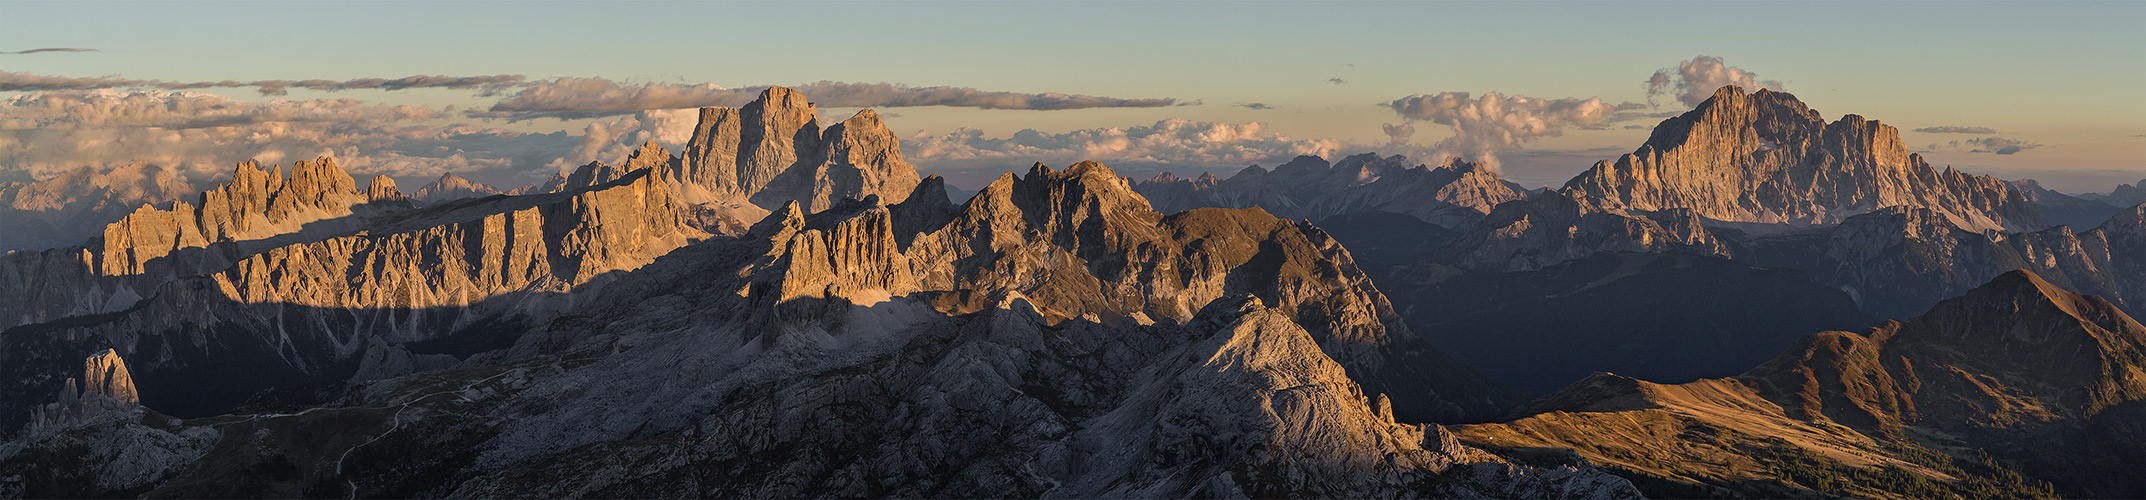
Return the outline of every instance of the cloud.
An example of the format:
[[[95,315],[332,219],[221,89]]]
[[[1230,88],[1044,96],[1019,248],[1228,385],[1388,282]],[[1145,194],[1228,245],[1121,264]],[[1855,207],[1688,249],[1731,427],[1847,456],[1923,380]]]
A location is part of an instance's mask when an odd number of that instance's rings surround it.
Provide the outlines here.
[[[1389,137],[1388,146],[1399,146],[1407,144],[1409,140],[1416,131],[1411,123],[1405,122],[1401,124],[1382,124],[1382,128],[1385,134]]]
[[[176,82],[172,81],[131,79],[113,76],[101,77],[69,77],[0,71],[0,92],[23,92],[65,90],[129,89],[187,90],[211,88],[232,88],[255,87],[262,95],[286,95],[290,88],[330,91],[369,89],[389,91],[422,88],[480,89],[482,95],[492,95],[522,83],[526,78],[521,75],[494,75],[462,77],[439,75],[419,75],[393,79],[377,78],[363,78],[347,80],[285,80]]]
[[[1565,127],[1602,128],[1614,123],[1643,116],[1632,111],[1645,107],[1637,103],[1607,104],[1597,98],[1544,99],[1488,93],[1477,99],[1466,92],[1447,92],[1433,95],[1415,94],[1386,104],[1404,119],[1428,121],[1450,127],[1454,134],[1431,147],[1439,154],[1466,158],[1494,166],[1498,164],[1497,154],[1538,138],[1560,136]]]
[[[736,107],[750,102],[769,86],[726,88],[715,84],[621,83],[601,78],[560,78],[531,82],[484,111],[469,113],[473,117],[518,119],[549,118],[569,119],[620,115],[642,110],[695,108],[715,106]],[[1054,93],[1014,93],[945,86],[914,87],[884,83],[857,83],[822,81],[793,87],[808,96],[817,107],[882,107],[945,106],[990,109],[1051,110],[1116,107],[1161,107],[1181,104],[1176,99],[1129,99]]]
[[[572,152],[575,141],[565,133],[537,134],[464,125],[428,126],[419,123],[454,115],[449,110],[417,106],[386,105],[350,99],[243,101],[213,94],[156,90],[124,91],[108,90],[32,92],[0,101],[0,168],[42,178],[83,166],[108,169],[140,162],[167,166],[202,181],[226,173],[233,163],[249,159],[278,164],[320,155],[333,155],[355,173],[426,177],[448,172],[492,172],[494,177],[549,177],[546,167]]]
[[[1328,83],[1335,85],[1341,85],[1349,83],[1347,80],[1338,77],[1327,79]]]
[[[83,48],[39,48],[27,50],[10,52],[0,50],[0,54],[8,54],[12,55],[29,54],[52,52],[97,52],[97,49]]]
[[[1999,132],[1991,128],[1985,127],[1940,126],[1913,129],[1912,132],[1933,133],[1955,133],[1978,134],[1994,134]]]
[[[564,155],[546,165],[556,170],[563,171],[598,160],[614,164],[637,150],[644,142],[652,142],[664,147],[674,155],[683,153],[685,144],[690,140],[699,118],[698,112],[690,109],[650,110],[637,112],[633,115],[607,121],[593,122],[586,126],[579,142]]]
[[[256,86],[262,95],[286,95],[289,88],[302,88],[311,90],[334,91],[367,89],[392,91],[419,88],[481,89],[480,95],[493,95],[520,84],[527,78],[522,75],[492,75],[463,77],[440,75],[418,75],[394,79],[364,78],[338,81],[332,80],[304,80],[298,81],[272,80],[249,82],[248,86]]]
[[[1276,108],[1264,103],[1256,102],[1251,103],[1237,103],[1235,106],[1256,110],[1269,110]]]
[[[2000,155],[2011,155],[2026,150],[2041,147],[2041,144],[2028,141],[1998,137],[1985,137],[1950,141],[1948,143],[1932,144],[1927,147],[1931,150],[1964,150],[1970,153],[1988,153]]]
[[[1052,134],[1026,128],[1003,139],[985,137],[981,130],[963,129],[941,135],[920,134],[903,142],[905,157],[921,166],[940,169],[1003,169],[1036,161],[1059,164],[1088,160],[1127,165],[1241,165],[1286,159],[1305,154],[1329,155],[1341,147],[1335,140],[1297,140],[1267,132],[1264,123],[1225,123],[1167,119],[1148,126],[1092,128]]]
[[[1762,88],[1778,91],[1783,87],[1782,82],[1771,80],[1756,80],[1756,74],[1739,68],[1726,66],[1720,57],[1699,55],[1690,60],[1681,61],[1673,73],[1667,68],[1656,71],[1646,82],[1649,103],[1653,103],[1656,96],[1664,94],[1672,94],[1687,107],[1695,106],[1709,98],[1717,90],[1726,85],[1736,85],[1750,91]]]

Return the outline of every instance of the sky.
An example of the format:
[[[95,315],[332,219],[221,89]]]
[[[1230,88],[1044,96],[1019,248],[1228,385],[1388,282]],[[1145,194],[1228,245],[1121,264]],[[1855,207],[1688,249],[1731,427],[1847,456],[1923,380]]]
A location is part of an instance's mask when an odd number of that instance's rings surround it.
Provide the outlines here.
[[[1654,124],[1725,82],[1792,92],[1831,121],[1851,112],[1898,126],[1904,141],[1935,164],[2010,179],[2033,178],[2060,192],[2102,192],[2146,177],[2146,62],[2146,2],[955,2],[707,2],[267,1],[0,2],[0,118],[0,178],[45,178],[70,169],[150,162],[210,177],[247,158],[283,163],[328,152],[359,174],[392,174],[408,189],[451,170],[507,189],[592,160],[615,163],[643,140],[679,149],[691,129],[693,105],[737,105],[763,85],[805,86],[829,125],[869,106],[884,114],[912,164],[973,190],[1000,172],[1095,158],[1134,176],[1272,166],[1299,154],[1401,153],[1426,163],[1448,155],[1493,162],[1507,178],[1531,186],[1557,185],[1592,164],[1633,150]]]

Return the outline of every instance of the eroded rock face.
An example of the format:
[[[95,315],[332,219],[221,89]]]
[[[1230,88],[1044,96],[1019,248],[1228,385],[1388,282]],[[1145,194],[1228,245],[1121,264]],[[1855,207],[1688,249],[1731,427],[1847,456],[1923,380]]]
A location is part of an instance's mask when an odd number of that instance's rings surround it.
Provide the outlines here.
[[[137,418],[140,412],[138,394],[125,364],[114,350],[107,349],[82,360],[82,375],[78,378],[67,378],[58,392],[57,401],[38,407],[33,413],[24,434],[35,436],[49,435],[73,428],[90,426],[109,421]]]
[[[1452,158],[1437,166],[1408,166],[1403,156],[1381,158],[1372,152],[1351,156],[1331,165],[1317,156],[1301,156],[1270,171],[1256,166],[1247,168],[1224,180],[1208,174],[1191,181],[1165,172],[1135,185],[1135,189],[1151,199],[1160,211],[1171,213],[1202,207],[1244,208],[1258,207],[1285,218],[1321,220],[1331,216],[1376,211],[1403,213],[1446,228],[1466,229],[1501,203],[1525,198],[1525,191],[1516,185],[1499,179],[1495,172],[1480,164]]]
[[[1884,207],[1905,205],[1929,208],[1959,227],[1971,230],[2038,230],[2048,226],[2034,206],[1999,179],[1931,168],[1919,155],[1909,153],[1893,127],[1850,114],[1830,124],[1791,95],[1763,89],[1750,94],[1729,85],[1688,113],[1661,123],[1645,145],[1613,162],[1604,161],[1567,183],[1565,189],[1608,208],[1648,212],[1686,208],[1707,219],[1738,222],[1823,224]]]
[[[1900,146],[1895,128],[1850,115],[1828,125],[1790,95],[1764,90],[1750,94],[1728,86],[1693,111],[1662,123],[1646,145],[1614,162],[1602,162],[1557,190],[1528,200],[1503,204],[1444,250],[1438,258],[1465,267],[1484,270],[1532,270],[1602,252],[1672,252],[1724,257],[1762,266],[1800,269],[1855,296],[1860,306],[1882,316],[1907,317],[2012,269],[2032,269],[2067,287],[2102,295],[2135,311],[2138,292],[2123,279],[2146,264],[2146,252],[2118,234],[2130,210],[2119,210],[2105,221],[2081,225],[2077,209],[2064,214],[2072,228],[2049,228],[2041,207],[2073,206],[2030,183],[2011,184],[1991,178],[1932,168]]]
[[[0,347],[11,353],[52,352],[85,345],[111,345],[132,353],[137,371],[158,374],[148,403],[173,414],[194,415],[226,409],[264,387],[304,380],[337,381],[361,373],[370,378],[399,375],[395,370],[438,365],[438,356],[465,357],[512,343],[522,317],[553,314],[574,302],[568,293],[607,281],[604,275],[637,268],[703,234],[684,225],[664,181],[643,169],[613,182],[572,192],[508,198],[401,213],[373,222],[366,231],[274,247],[247,255],[221,270],[158,284],[143,302],[115,314],[72,323],[23,327],[34,333],[9,337]],[[20,387],[47,387],[53,382],[34,373],[55,361],[32,354],[10,354],[23,362],[0,368]],[[0,408],[21,406],[22,397],[0,398]]]
[[[1457,464],[1490,460],[1437,426],[1396,421],[1401,410],[1472,393],[1464,384],[1421,384],[1407,393],[1365,389],[1356,379],[1401,368],[1466,370],[1448,359],[1433,367],[1388,348],[1410,335],[1343,250],[1317,229],[1252,210],[1202,209],[1164,217],[1106,166],[1085,164],[1005,176],[962,207],[948,203],[942,179],[925,179],[898,205],[868,194],[813,213],[790,201],[737,237],[638,249],[668,253],[626,273],[616,262],[660,230],[668,188],[646,169],[590,190],[433,207],[377,222],[366,233],[274,248],[215,275],[173,282],[142,306],[108,317],[10,332],[8,354],[48,352],[57,344],[100,342],[131,349],[149,407],[180,401],[158,395],[237,378],[279,380],[376,372],[332,407],[216,423],[227,436],[352,435],[360,439],[225,442],[190,462],[156,469],[295,470],[274,480],[180,475],[155,482],[152,496],[232,496],[244,490],[271,494],[645,496],[663,492],[704,496],[1243,496],[1462,497],[1515,495],[1628,498],[1631,485],[1594,469],[1472,465],[1464,478],[1444,474]],[[440,366],[429,356],[496,330],[510,331],[503,344],[463,353],[457,368],[406,376],[394,367]],[[469,292],[515,288],[522,293],[471,300]],[[557,284],[578,282],[573,295],[547,295]],[[236,374],[203,370],[232,365],[255,371]],[[296,468],[261,467],[276,460],[299,460]]]
[[[199,194],[193,202],[175,201],[164,208],[145,205],[103,228],[101,236],[80,247],[41,251],[13,251],[0,258],[0,324],[9,326],[47,321],[76,315],[117,311],[132,305],[162,284],[177,278],[224,269],[246,255],[275,246],[355,231],[373,217],[410,207],[404,201],[371,202],[374,195],[394,191],[391,183],[359,192],[348,174],[327,157],[296,163],[288,180],[278,167],[264,172],[251,162],[238,164],[229,183]]]
[[[368,203],[383,203],[406,202],[410,199],[397,188],[395,181],[386,175],[379,175],[372,179],[368,185],[367,192]]]
[[[864,110],[849,119],[821,131],[814,106],[800,93],[784,87],[771,87],[754,101],[741,108],[703,108],[693,136],[678,167],[666,175],[679,189],[681,198],[691,203],[748,202],[770,211],[794,200],[808,213],[826,209],[843,200],[876,196],[888,202],[899,202],[909,194],[920,178],[900,154],[899,141],[872,110]]]

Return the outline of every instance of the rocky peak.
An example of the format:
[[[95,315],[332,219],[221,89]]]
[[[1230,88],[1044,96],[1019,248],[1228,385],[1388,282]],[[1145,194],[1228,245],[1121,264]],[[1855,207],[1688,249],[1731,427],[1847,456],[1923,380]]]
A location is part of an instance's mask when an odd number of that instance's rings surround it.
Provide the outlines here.
[[[919,178],[902,156],[898,141],[874,110],[865,110],[822,131],[819,126],[815,107],[794,89],[770,87],[753,102],[739,108],[704,108],[678,168],[666,174],[689,203],[746,202],[771,210],[795,199],[808,212],[825,209],[845,198],[860,199],[870,194],[895,203],[907,196]]]
[[[782,87],[770,87],[755,100],[741,108],[740,114],[743,119],[738,153],[737,190],[746,193],[757,193],[778,175],[816,156],[821,146],[821,133],[816,108],[795,90]]]
[[[84,358],[82,377],[65,379],[57,396],[57,401],[37,407],[32,414],[25,434],[42,435],[63,429],[71,428],[132,416],[140,411],[140,398],[125,363],[113,349],[108,349]]]
[[[284,182],[276,191],[269,208],[272,220],[310,209],[328,209],[339,204],[347,208],[349,198],[360,195],[351,176],[336,164],[333,158],[323,156],[311,161],[299,161],[293,164],[288,181]]]
[[[2146,328],[2104,299],[2063,290],[2030,271],[2020,270],[2003,274],[1960,297],[1948,299],[1921,316],[1902,321],[1891,321],[1861,333],[1833,332],[1809,337],[1792,350],[1746,374],[1784,391],[1785,405],[1803,413],[1885,431],[1922,423],[1947,428],[2008,428],[2066,419],[2085,418],[2117,404],[2146,399]]]
[[[780,200],[800,200],[808,211],[824,210],[844,199],[861,199],[867,196],[877,196],[890,203],[900,203],[920,179],[913,167],[905,161],[899,148],[899,140],[885,126],[875,111],[866,108],[847,120],[828,127],[822,136],[824,148],[813,169],[793,169],[753,197],[756,203],[766,206]]]
[[[638,170],[649,169],[659,177],[669,177],[668,171],[664,170],[668,168],[677,160],[664,148],[650,141],[646,141],[640,148],[630,155],[620,168],[627,172]]]
[[[85,358],[81,389],[86,393],[95,393],[125,403],[138,403],[140,399],[126,365],[115,350],[107,349]]]
[[[575,169],[566,179],[559,189],[561,192],[590,187],[609,182],[622,177],[629,170],[611,166],[600,161],[591,161],[591,162]]]
[[[1856,214],[1894,205],[1919,205],[1935,210],[1965,229],[2037,230],[2047,225],[2037,210],[2001,180],[1933,169],[1918,155],[1908,153],[1895,128],[1854,114],[1830,123],[1789,94],[1764,90],[1749,94],[1729,85],[1691,111],[1661,123],[1643,146],[1613,162],[1604,161],[1567,183],[1564,189],[1610,209],[1649,211],[1686,208],[1708,219],[1739,222],[1830,224]]]
[[[440,178],[420,188],[413,197],[426,203],[436,203],[450,200],[482,197],[500,194],[499,190],[487,185],[464,178],[452,172],[442,173]]]
[[[2137,184],[2121,184],[2103,199],[2107,202],[2120,207],[2146,203],[2146,179],[2141,179]]]
[[[398,189],[395,182],[391,177],[384,175],[378,175],[369,182],[367,189],[367,198],[369,203],[377,203],[407,201],[408,197]]]

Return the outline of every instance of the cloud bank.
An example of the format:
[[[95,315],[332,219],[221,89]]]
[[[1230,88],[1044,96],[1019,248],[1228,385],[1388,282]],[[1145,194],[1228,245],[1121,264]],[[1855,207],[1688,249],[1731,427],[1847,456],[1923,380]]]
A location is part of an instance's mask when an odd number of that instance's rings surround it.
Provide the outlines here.
[[[1330,155],[1342,146],[1335,140],[1297,140],[1268,132],[1262,123],[1227,123],[1166,119],[1149,126],[1093,128],[1053,134],[1025,128],[1006,138],[987,138],[980,130],[964,129],[941,135],[919,135],[903,141],[904,156],[921,167],[951,170],[976,169],[1002,170],[1036,161],[1063,165],[1088,159],[1116,165],[1177,165],[1194,166],[1243,165],[1274,162],[1305,154]]]
[[[1631,111],[1645,107],[1636,103],[1607,104],[1598,98],[1545,99],[1488,93],[1477,99],[1466,92],[1447,92],[1432,95],[1418,94],[1394,100],[1386,105],[1405,120],[1426,121],[1448,126],[1454,134],[1431,147],[1437,154],[1463,157],[1496,167],[1498,152],[1515,149],[1522,143],[1545,137],[1561,136],[1566,127],[1598,128],[1640,116]],[[1401,145],[1414,131],[1412,125],[1404,129],[1388,125],[1385,133],[1395,141],[1390,145]]]
[[[97,52],[97,49],[83,48],[38,48],[12,52],[0,51],[0,54],[16,55],[52,52]]]
[[[1693,107],[1709,98],[1717,90],[1726,85],[1736,85],[1750,91],[1762,88],[1776,91],[1783,90],[1782,82],[1774,80],[1758,80],[1756,74],[1740,68],[1727,66],[1721,58],[1702,54],[1678,64],[1674,71],[1666,68],[1657,71],[1645,82],[1650,104],[1658,96],[1666,94],[1674,96],[1687,107]]]
[[[532,82],[483,111],[470,113],[472,117],[516,119],[548,118],[571,119],[621,115],[646,110],[744,106],[769,86],[727,88],[713,84],[621,83],[602,78],[558,78]],[[1179,104],[1176,99],[1130,99],[1054,93],[1016,93],[947,86],[914,87],[884,83],[857,83],[822,81],[792,87],[810,97],[819,107],[889,107],[940,106],[1022,110],[1057,110],[1116,107],[1161,107]]]
[[[418,75],[393,79],[379,78],[363,78],[347,80],[274,80],[240,81],[235,80],[184,82],[132,79],[116,77],[72,77],[30,74],[0,70],[0,92],[25,92],[65,90],[133,89],[186,90],[253,87],[263,95],[286,95],[291,88],[327,91],[336,91],[365,89],[390,91],[423,88],[479,89],[483,95],[491,95],[521,84],[526,78],[522,75],[495,75],[462,77],[438,75]]]
[[[1970,153],[1987,153],[2001,155],[2012,155],[2028,149],[2039,148],[2041,144],[2023,140],[1995,137],[1981,137],[1928,145],[1929,150],[1948,150],[1959,151],[1963,150]]]
[[[1985,127],[1940,126],[1913,129],[1912,132],[1933,133],[1954,133],[1977,134],[1994,134],[1999,132],[1991,128]]]
[[[27,93],[0,101],[0,167],[40,179],[86,165],[105,170],[135,163],[151,163],[173,168],[201,181],[226,173],[232,164],[249,159],[276,163],[333,154],[356,173],[425,177],[448,172],[516,172],[538,169],[568,154],[573,142],[562,133],[536,134],[463,125],[427,126],[414,124],[451,115],[447,110],[416,106],[388,105],[348,99],[245,101],[199,92],[90,90]]]

